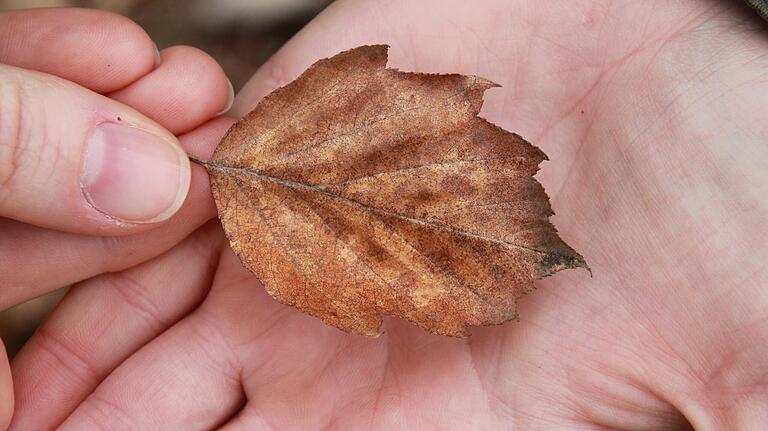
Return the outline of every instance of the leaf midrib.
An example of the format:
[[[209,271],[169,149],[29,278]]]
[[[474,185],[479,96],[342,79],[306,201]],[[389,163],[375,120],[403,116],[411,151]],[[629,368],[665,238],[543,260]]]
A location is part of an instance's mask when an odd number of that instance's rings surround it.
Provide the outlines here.
[[[293,180],[276,177],[260,173],[247,168],[232,167],[212,161],[200,162],[208,169],[214,169],[229,175],[234,174],[246,175],[296,190],[303,190],[323,195],[333,199],[340,200],[359,207],[375,214],[392,217],[415,224],[453,233],[468,238],[492,243],[508,248],[518,249],[539,254],[547,254],[547,252],[530,247],[466,231],[458,228],[404,215],[394,211],[375,207],[353,199],[330,192],[313,185],[307,184]]]

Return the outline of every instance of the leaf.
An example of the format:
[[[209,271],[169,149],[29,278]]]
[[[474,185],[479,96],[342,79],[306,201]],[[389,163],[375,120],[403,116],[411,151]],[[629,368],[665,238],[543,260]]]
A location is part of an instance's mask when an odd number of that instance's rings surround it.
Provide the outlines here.
[[[378,336],[383,314],[402,317],[434,333],[463,337],[467,325],[499,324],[516,317],[517,297],[533,289],[533,280],[566,268],[587,267],[583,258],[561,240],[547,218],[553,214],[542,186],[532,176],[546,155],[523,139],[478,117],[484,91],[496,84],[475,76],[406,73],[386,68],[387,45],[359,47],[317,62],[293,82],[271,93],[225,135],[210,162],[203,162],[209,172],[220,218],[232,247],[247,268],[259,277],[273,297],[341,329],[371,336]]]

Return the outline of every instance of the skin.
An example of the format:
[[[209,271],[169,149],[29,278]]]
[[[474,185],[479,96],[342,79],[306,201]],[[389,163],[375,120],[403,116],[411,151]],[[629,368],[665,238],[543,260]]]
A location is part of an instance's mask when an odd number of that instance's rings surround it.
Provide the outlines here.
[[[42,113],[55,104],[74,105],[92,102],[95,113],[105,105],[118,111],[131,109],[155,121],[166,134],[177,134],[186,149],[193,149],[216,139],[231,123],[226,120],[212,120],[218,112],[229,107],[230,85],[220,66],[208,55],[192,47],[174,46],[158,52],[150,38],[138,25],[120,16],[104,12],[79,9],[38,9],[0,14],[0,65],[3,71],[14,70],[22,85],[29,85],[31,80],[54,91],[67,88],[69,97],[58,100],[39,98],[19,104],[23,124],[37,133],[48,129],[46,148],[28,149],[43,153],[52,149],[63,152],[65,148],[54,148],[65,140],[54,132],[56,124],[45,124],[45,115],[25,115],[25,110]],[[108,218],[76,220],[79,215],[63,214],[51,209],[78,202],[81,193],[38,196],[49,208],[36,224],[20,222],[15,217],[24,218],[23,211],[0,214],[0,310],[73,282],[79,281],[100,273],[124,269],[162,253],[173,246],[215,214],[205,175],[192,176],[192,184],[185,203],[171,219],[160,223],[135,224],[118,222]],[[4,350],[0,357],[0,428],[5,428],[13,411],[13,388],[7,359]],[[37,169],[34,176],[25,176],[23,181],[8,181],[0,186],[4,197],[12,189],[27,190],[51,175],[50,169]],[[60,172],[76,168],[76,164],[59,163],[54,165]],[[14,107],[14,103],[3,97],[2,108]],[[13,145],[4,133],[0,146]],[[0,116],[3,124],[10,121],[7,116]],[[32,138],[20,143],[28,146]]]
[[[560,235],[585,257],[594,272],[568,271],[538,282],[538,290],[520,302],[520,321],[473,331],[467,340],[434,336],[392,318],[378,340],[347,335],[273,301],[224,245],[220,228],[213,221],[163,256],[123,272],[96,277],[75,287],[12,364],[17,401],[12,429],[48,428],[61,424],[61,429],[522,429],[762,429],[768,427],[768,344],[767,294],[768,194],[768,131],[763,114],[768,92],[765,26],[744,7],[723,1],[636,2],[630,1],[484,2],[482,9],[462,1],[339,1],[314,20],[253,77],[234,104],[233,115],[242,115],[269,91],[292,80],[314,60],[363,43],[390,42],[390,66],[423,72],[458,72],[483,76],[504,85],[487,93],[483,116],[539,145],[552,159],[537,176],[550,194]],[[207,157],[215,142],[192,153]]]
[[[208,144],[220,136],[231,122],[213,118],[228,105],[230,85],[222,69],[210,56],[195,48],[183,46],[170,47],[158,53],[152,40],[138,25],[121,16],[99,11],[79,9],[38,9],[0,13],[0,71],[16,68],[23,86],[33,77],[39,87],[58,89],[66,85],[69,90],[66,98],[51,101],[50,94],[17,105],[30,111],[19,115],[30,131],[22,143],[32,147],[30,136],[47,136],[38,148],[19,149],[19,161],[13,174],[24,179],[6,180],[0,187],[0,199],[10,194],[29,195],[37,183],[48,181],[54,171],[61,177],[78,176],[79,162],[63,144],[57,122],[44,116],[50,106],[94,105],[93,110],[117,111],[133,109],[164,128],[164,133],[180,135],[181,144],[188,150]],[[105,272],[122,270],[160,254],[177,243],[215,214],[205,175],[193,176],[186,201],[173,217],[160,223],[122,223],[108,217],[95,217],[91,208],[81,204],[82,194],[79,188],[37,198],[45,203],[44,212],[35,217],[36,223],[19,221],[32,218],[33,209],[0,212],[0,308],[5,308],[59,287]],[[70,155],[69,163],[57,162],[39,169],[28,167],[23,161],[25,152],[54,153],[56,160],[63,154]],[[14,106],[14,102],[3,99],[3,108]],[[61,189],[58,184],[52,184],[48,191]],[[67,207],[71,212],[58,211]],[[5,117],[3,123],[12,121]]]

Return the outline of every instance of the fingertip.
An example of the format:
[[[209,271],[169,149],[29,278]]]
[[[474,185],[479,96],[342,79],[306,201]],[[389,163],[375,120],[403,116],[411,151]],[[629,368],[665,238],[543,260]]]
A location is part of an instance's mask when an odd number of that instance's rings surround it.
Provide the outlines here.
[[[148,35],[139,25],[127,18],[110,12],[89,9],[43,8],[16,11],[0,14],[0,62],[18,67],[49,73],[79,84],[94,91],[102,93],[116,90],[125,86],[151,71],[156,65],[156,46]]]
[[[103,19],[109,23],[109,27],[105,24],[100,24],[99,28],[102,38],[98,47],[102,49],[101,54],[102,58],[96,62],[96,66],[107,69],[100,78],[95,72],[93,78],[97,88],[93,88],[94,91],[102,93],[111,91],[126,86],[150,72],[158,65],[159,50],[154,42],[141,26],[129,19],[120,15],[109,13],[108,16],[98,18],[101,23]]]
[[[177,91],[176,107],[171,112],[177,114],[179,124],[185,119],[188,124],[180,124],[176,127],[167,127],[177,133],[186,132],[218,115],[228,110],[234,100],[234,88],[220,64],[210,55],[204,51],[193,46],[177,45],[161,51],[163,65],[167,65],[168,70],[162,71],[171,76],[175,76],[176,80],[166,80],[165,82],[173,82],[174,87],[169,89]],[[160,69],[152,74],[160,75]]]
[[[158,68],[130,85],[111,94],[110,97],[134,107],[176,134],[188,131],[229,109],[234,93],[231,84],[220,65],[208,54],[196,48],[187,46],[174,46],[161,51],[161,62]]]

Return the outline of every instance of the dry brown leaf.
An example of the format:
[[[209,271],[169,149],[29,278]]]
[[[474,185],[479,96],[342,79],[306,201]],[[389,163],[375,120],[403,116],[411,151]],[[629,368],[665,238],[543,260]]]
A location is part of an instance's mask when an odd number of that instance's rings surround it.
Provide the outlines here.
[[[406,73],[386,68],[387,45],[359,47],[317,62],[293,82],[273,92],[227,132],[207,167],[220,217],[232,247],[248,269],[262,280],[270,294],[282,303],[292,305],[338,328],[370,336],[378,335],[383,314],[402,317],[433,333],[464,336],[467,325],[499,324],[516,317],[517,297],[533,288],[533,280],[566,268],[587,267],[582,257],[560,239],[547,219],[553,213],[543,188],[533,177],[545,155],[525,140],[478,117],[484,91],[496,84],[475,76]]]

